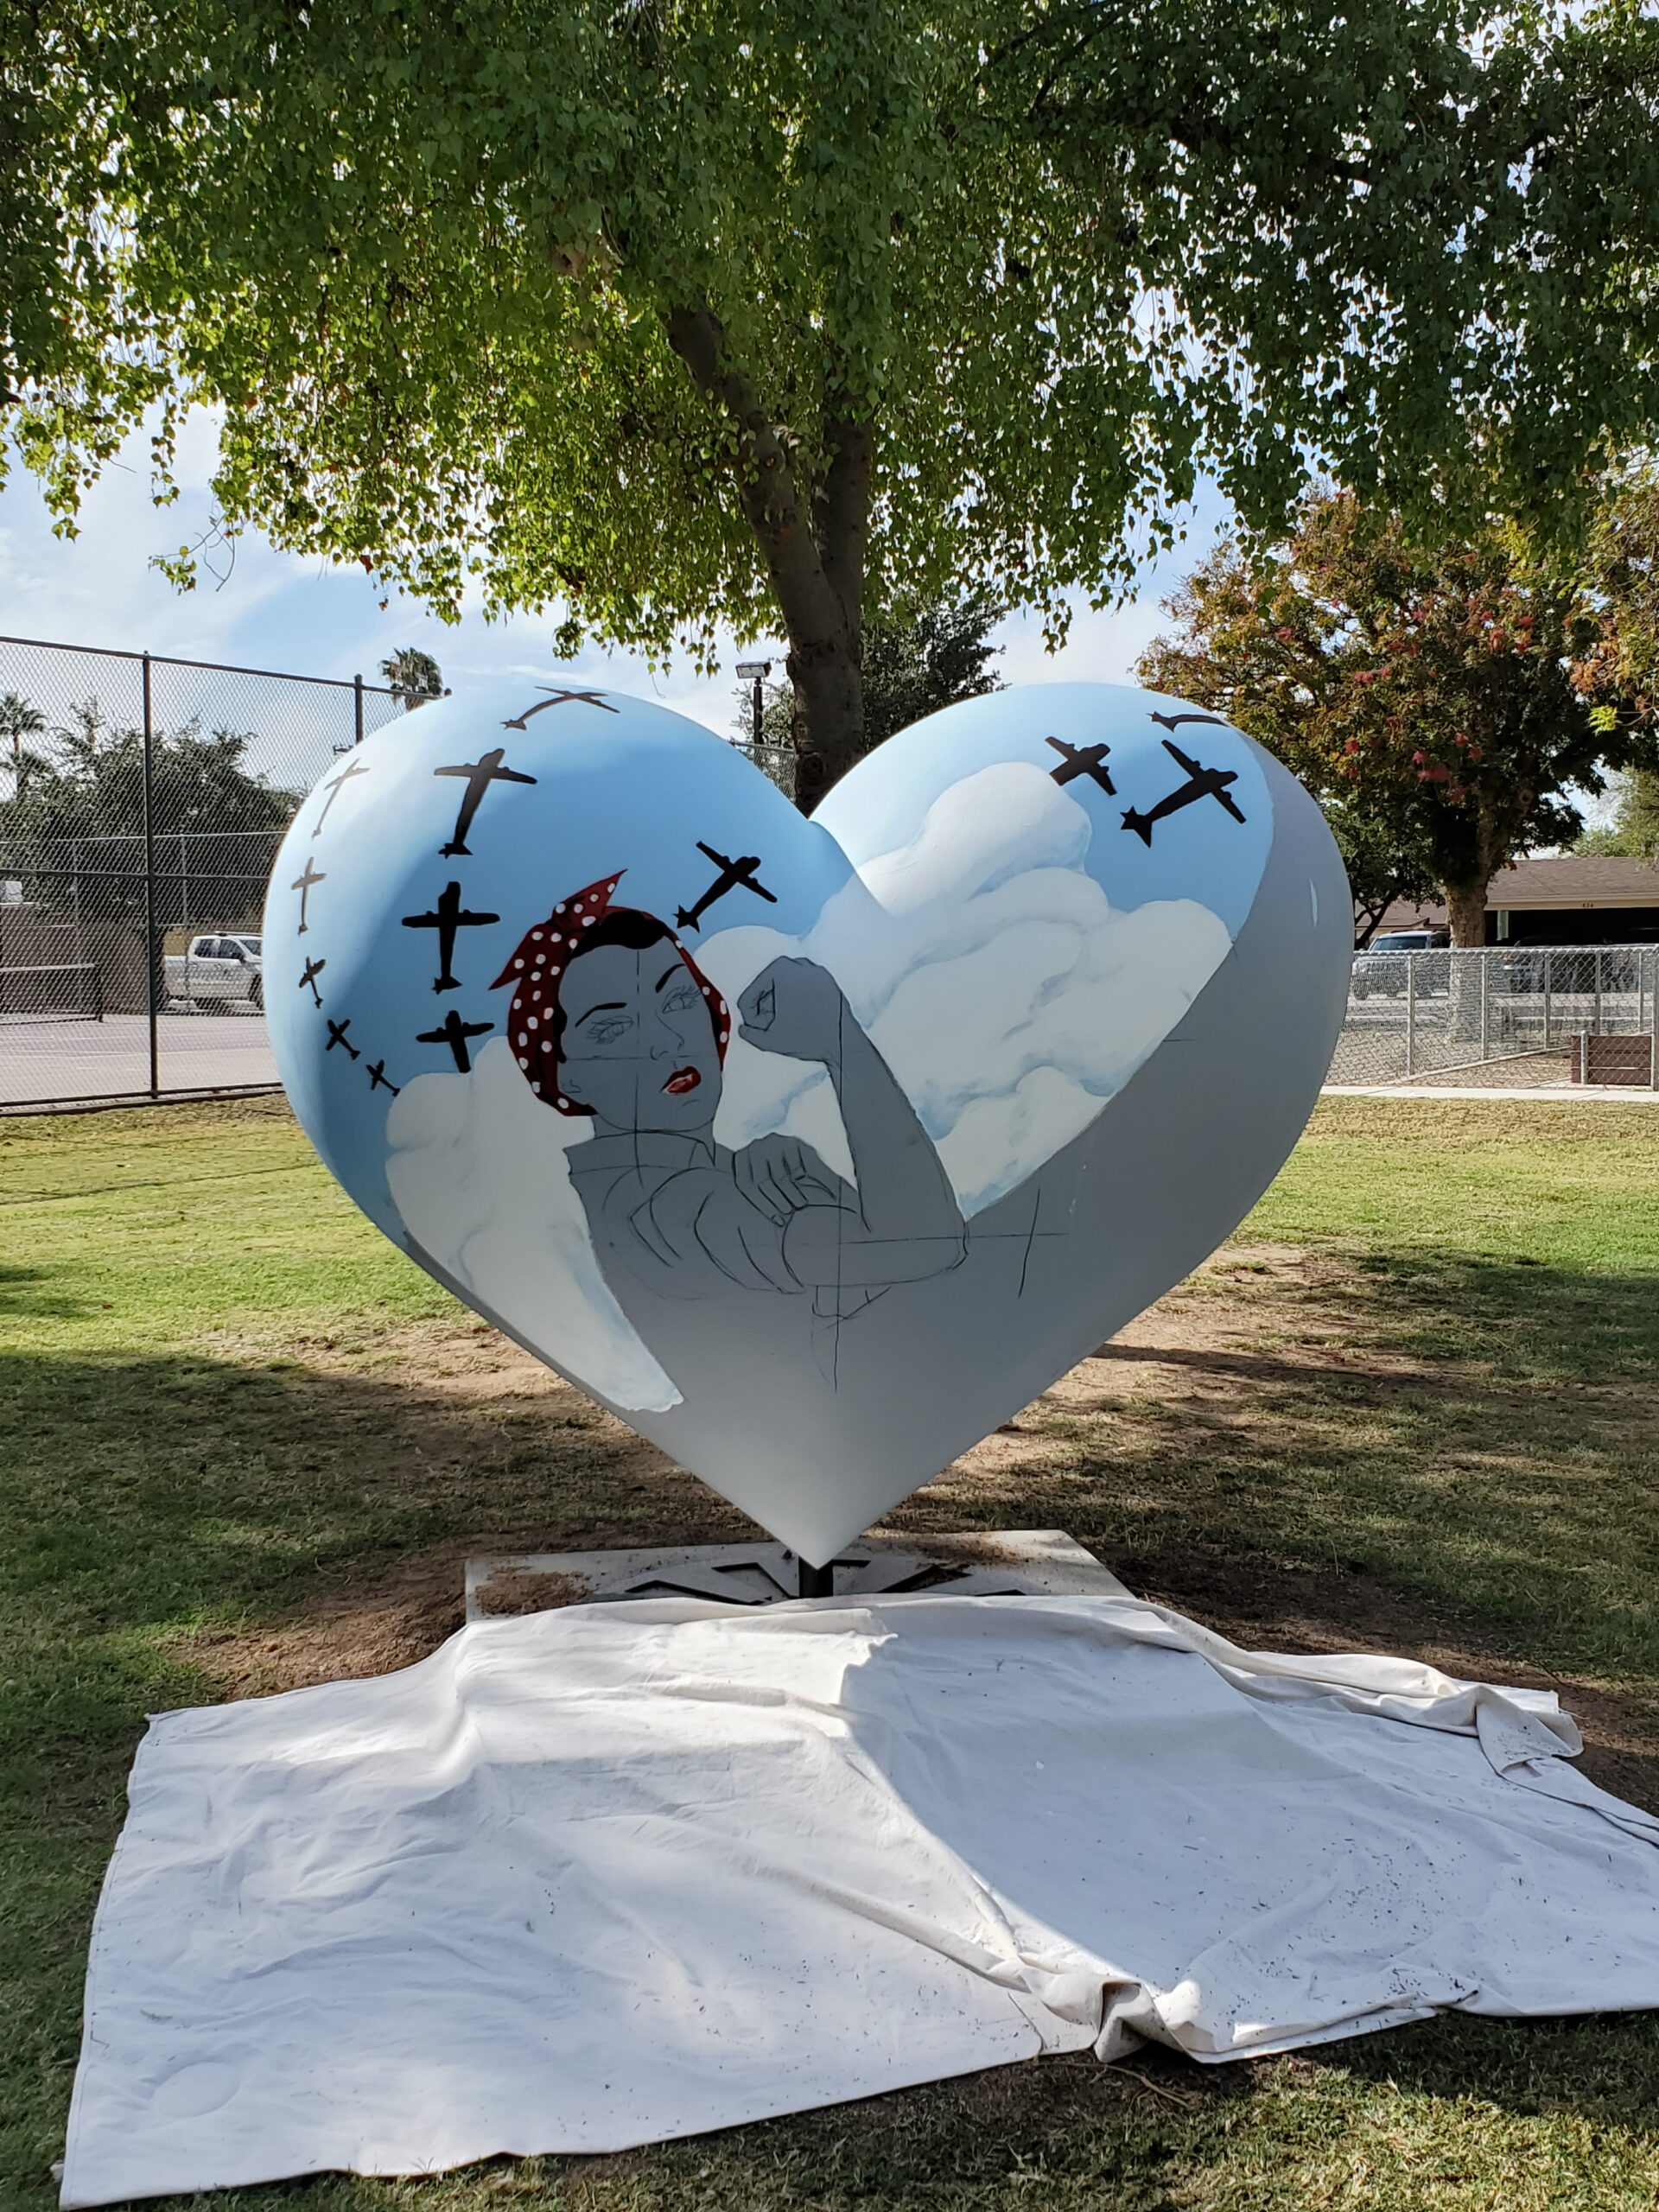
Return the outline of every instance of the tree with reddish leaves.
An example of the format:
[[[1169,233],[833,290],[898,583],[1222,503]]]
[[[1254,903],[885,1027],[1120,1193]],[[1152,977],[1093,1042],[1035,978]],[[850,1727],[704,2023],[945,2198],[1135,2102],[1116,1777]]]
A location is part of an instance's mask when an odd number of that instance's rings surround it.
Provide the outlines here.
[[[1406,869],[1424,868],[1445,894],[1455,945],[1483,944],[1487,889],[1494,875],[1529,849],[1571,842],[1583,828],[1578,798],[1605,790],[1607,771],[1654,764],[1654,722],[1627,697],[1629,673],[1605,652],[1609,602],[1588,581],[1564,579],[1532,558],[1520,534],[1502,525],[1452,543],[1427,543],[1393,514],[1367,510],[1351,495],[1325,492],[1306,501],[1288,540],[1261,554],[1224,542],[1166,606],[1176,626],[1141,661],[1141,680],[1220,712],[1278,755],[1323,799],[1339,828],[1344,817]]]

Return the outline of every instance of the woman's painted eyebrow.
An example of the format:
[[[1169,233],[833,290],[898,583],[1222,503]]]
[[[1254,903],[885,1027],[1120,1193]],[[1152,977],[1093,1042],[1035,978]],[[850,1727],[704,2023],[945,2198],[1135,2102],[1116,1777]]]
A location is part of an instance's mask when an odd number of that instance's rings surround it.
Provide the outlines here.
[[[578,1019],[575,1026],[579,1027],[594,1014],[602,1011],[613,1010],[626,1011],[626,1002],[613,1001],[612,1002],[600,1002],[590,1007]]]
[[[664,973],[653,988],[655,992],[660,992],[671,978],[680,970],[682,963],[677,960]]]

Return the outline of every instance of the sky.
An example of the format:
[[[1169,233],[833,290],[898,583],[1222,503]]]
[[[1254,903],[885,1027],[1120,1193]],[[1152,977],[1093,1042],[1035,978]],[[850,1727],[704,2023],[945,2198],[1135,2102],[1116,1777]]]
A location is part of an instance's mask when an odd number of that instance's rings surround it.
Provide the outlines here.
[[[378,679],[378,664],[397,647],[416,645],[434,654],[451,687],[486,676],[546,673],[557,610],[491,624],[473,610],[456,626],[444,626],[415,601],[396,595],[382,612],[383,588],[362,573],[280,551],[253,533],[239,541],[232,572],[221,585],[207,575],[194,591],[180,593],[149,564],[198,537],[212,519],[208,489],[217,443],[213,421],[204,411],[194,416],[179,448],[180,499],[165,509],[150,501],[146,437],[137,434],[84,501],[75,539],[58,538],[33,478],[18,464],[0,493],[0,628],[6,635],[81,645],[99,645],[313,675]],[[1079,601],[1067,646],[1049,655],[1034,618],[1014,618],[998,630],[1001,673],[1008,683],[1094,680],[1132,683],[1135,660],[1163,625],[1159,604],[1202,556],[1224,523],[1225,505],[1215,492],[1200,496],[1185,545],[1141,569],[1130,602],[1097,613]],[[652,698],[726,732],[733,721],[734,661],[766,654],[723,641],[721,675],[704,680],[686,658],[654,672],[641,658],[590,650],[563,666],[579,677]],[[0,657],[0,690],[8,688]]]

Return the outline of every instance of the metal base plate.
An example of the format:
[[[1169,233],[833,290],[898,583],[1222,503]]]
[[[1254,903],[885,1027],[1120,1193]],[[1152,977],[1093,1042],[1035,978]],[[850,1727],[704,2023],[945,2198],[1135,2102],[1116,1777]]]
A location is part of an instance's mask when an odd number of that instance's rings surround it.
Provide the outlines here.
[[[561,1606],[635,1598],[683,1596],[753,1606],[796,1599],[799,1564],[794,1554],[774,1541],[741,1544],[475,1558],[467,1562],[465,1596],[467,1623]],[[919,1538],[871,1535],[847,1547],[831,1565],[836,1599],[938,1589],[962,1595],[1046,1594],[1128,1594],[1111,1572],[1064,1532],[1021,1530]]]

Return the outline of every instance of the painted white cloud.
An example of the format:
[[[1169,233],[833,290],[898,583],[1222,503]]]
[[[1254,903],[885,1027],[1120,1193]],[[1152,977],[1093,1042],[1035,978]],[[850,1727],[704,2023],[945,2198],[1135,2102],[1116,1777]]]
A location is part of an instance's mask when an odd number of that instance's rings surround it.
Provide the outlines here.
[[[588,1124],[553,1114],[530,1091],[504,1039],[486,1046],[470,1074],[429,1074],[405,1084],[388,1116],[388,1176],[393,1200],[410,1233],[459,1281],[538,1349],[544,1348],[575,1377],[623,1408],[660,1411],[680,1402],[680,1392],[635,1332],[600,1272],[580,1200],[570,1180],[566,1151],[588,1135]]]
[[[1080,866],[1091,831],[1086,810],[1035,766],[1005,762],[965,779],[936,800],[911,842],[868,864],[799,941],[754,926],[718,933],[702,956],[708,970],[729,997],[779,953],[801,952],[830,968],[935,1140],[965,1212],[975,1214],[1014,1187],[1084,1128],[1174,1027],[1231,948],[1224,924],[1198,901],[1174,899],[1119,912]],[[734,1147],[779,1126],[813,1142],[844,1174],[851,1168],[829,1084],[822,1071],[750,1051],[734,1045],[718,1132]]]

